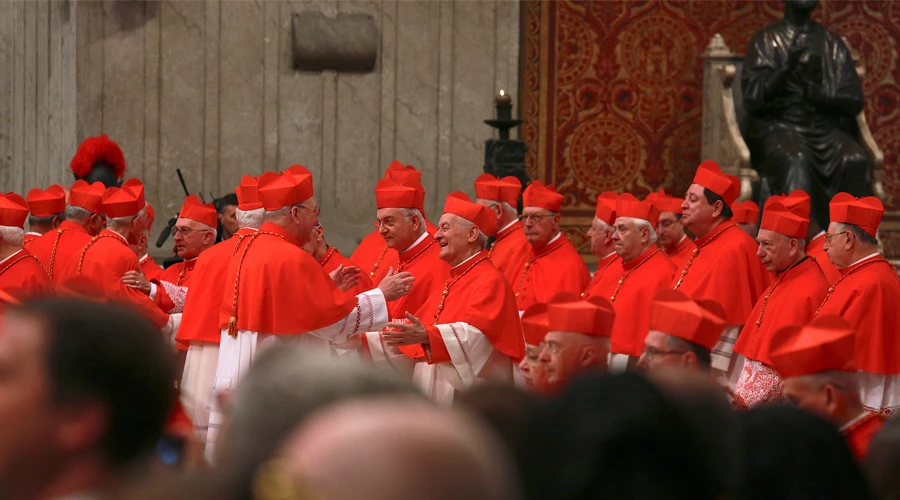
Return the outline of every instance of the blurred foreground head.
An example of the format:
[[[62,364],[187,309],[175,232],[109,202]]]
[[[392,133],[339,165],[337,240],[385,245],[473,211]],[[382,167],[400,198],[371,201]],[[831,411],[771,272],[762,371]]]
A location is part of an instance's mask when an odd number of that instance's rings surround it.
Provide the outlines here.
[[[263,466],[253,488],[259,498],[302,498],[265,495],[259,493],[276,493],[273,487],[279,484],[310,493],[309,498],[326,498],[330,500],[411,500],[425,498],[436,500],[504,500],[516,498],[512,465],[500,442],[483,424],[456,411],[439,408],[421,400],[385,398],[342,402],[322,410],[311,417],[288,439],[279,459]]]
[[[239,468],[238,475],[247,474],[273,455],[290,432],[303,422],[310,414],[326,405],[348,399],[359,399],[388,394],[418,399],[423,398],[410,384],[391,374],[364,366],[360,363],[324,356],[311,355],[303,345],[283,343],[262,352],[228,404],[230,414],[221,435],[216,463]]]
[[[735,481],[731,476],[736,466],[731,459],[734,450],[728,437],[734,435],[732,417],[719,393],[714,393],[708,402],[702,392],[684,401],[669,397],[641,375],[628,373],[621,375],[596,375],[576,380],[557,398],[546,403],[534,412],[528,427],[528,437],[519,458],[522,487],[528,499],[555,499],[620,498],[656,500],[697,500],[727,498]]]
[[[149,454],[160,436],[174,397],[174,376],[173,357],[159,332],[137,313],[116,306],[73,299],[44,299],[7,311],[0,329],[0,492],[8,499],[75,497],[78,493],[101,492],[110,489],[123,472]]]
[[[847,443],[833,424],[807,411],[785,405],[768,405],[739,414],[743,474],[736,500],[787,500],[800,498],[823,500],[870,500],[874,498],[866,481]]]

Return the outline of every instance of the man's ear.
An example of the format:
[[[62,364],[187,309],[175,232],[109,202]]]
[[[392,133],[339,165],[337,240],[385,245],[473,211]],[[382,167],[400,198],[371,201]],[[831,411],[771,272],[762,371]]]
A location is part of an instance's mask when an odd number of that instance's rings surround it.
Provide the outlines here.
[[[724,207],[724,202],[721,200],[717,200],[713,205],[713,214],[712,212],[713,217],[718,217],[723,213]]]

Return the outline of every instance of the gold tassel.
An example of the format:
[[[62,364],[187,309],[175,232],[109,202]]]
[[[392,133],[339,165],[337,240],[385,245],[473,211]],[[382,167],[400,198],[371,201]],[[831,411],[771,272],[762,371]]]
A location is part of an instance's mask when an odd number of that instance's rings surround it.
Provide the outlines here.
[[[236,338],[237,336],[236,316],[231,316],[229,320],[228,329],[228,333],[232,338]]]

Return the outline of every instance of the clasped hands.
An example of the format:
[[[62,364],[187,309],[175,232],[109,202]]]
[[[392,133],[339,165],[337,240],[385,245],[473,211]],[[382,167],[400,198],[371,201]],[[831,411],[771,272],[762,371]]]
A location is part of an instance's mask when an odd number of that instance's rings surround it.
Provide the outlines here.
[[[395,347],[429,343],[428,335],[425,327],[420,320],[411,313],[407,312],[406,317],[410,322],[409,324],[393,323],[388,326],[381,334],[384,341],[387,346]]]

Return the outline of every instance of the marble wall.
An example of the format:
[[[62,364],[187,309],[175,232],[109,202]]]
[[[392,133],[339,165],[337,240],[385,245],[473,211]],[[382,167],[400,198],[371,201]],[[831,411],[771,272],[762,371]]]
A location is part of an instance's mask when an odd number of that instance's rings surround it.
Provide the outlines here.
[[[0,188],[18,189],[68,174],[64,171],[76,143],[87,136],[107,133],[122,146],[128,163],[128,175],[143,179],[160,218],[174,214],[184,196],[174,171],[180,167],[191,191],[218,194],[231,191],[241,176],[303,163],[313,173],[327,238],[346,252],[371,230],[375,214],[373,185],[394,158],[422,169],[428,216],[437,218],[446,194],[459,188],[469,191],[483,164],[483,142],[492,132],[482,121],[493,113],[492,98],[498,90],[518,88],[520,3],[516,1],[357,0],[285,1],[264,0],[60,1],[74,17],[74,76],[72,127],[76,135],[60,148],[61,158],[40,167],[54,173],[28,177],[29,150],[42,150],[40,143],[6,159],[10,138],[0,129],[5,175],[0,175]],[[366,13],[373,16],[381,38],[376,70],[367,74],[301,73],[290,68],[291,14],[314,9],[332,17],[340,13]],[[7,56],[9,36],[20,36],[20,23],[5,18],[0,23],[0,63]],[[9,7],[6,1],[0,9],[40,13],[50,2],[21,3],[28,7]],[[50,70],[55,70],[59,57],[51,53]],[[0,93],[11,85],[0,75]],[[42,53],[40,36],[36,36],[38,47],[25,49]],[[35,63],[25,58],[27,76]],[[0,124],[8,112],[1,102]],[[38,62],[37,71],[47,71],[46,62]],[[25,97],[29,96],[31,82],[25,82]],[[18,93],[11,102],[20,107]]]

